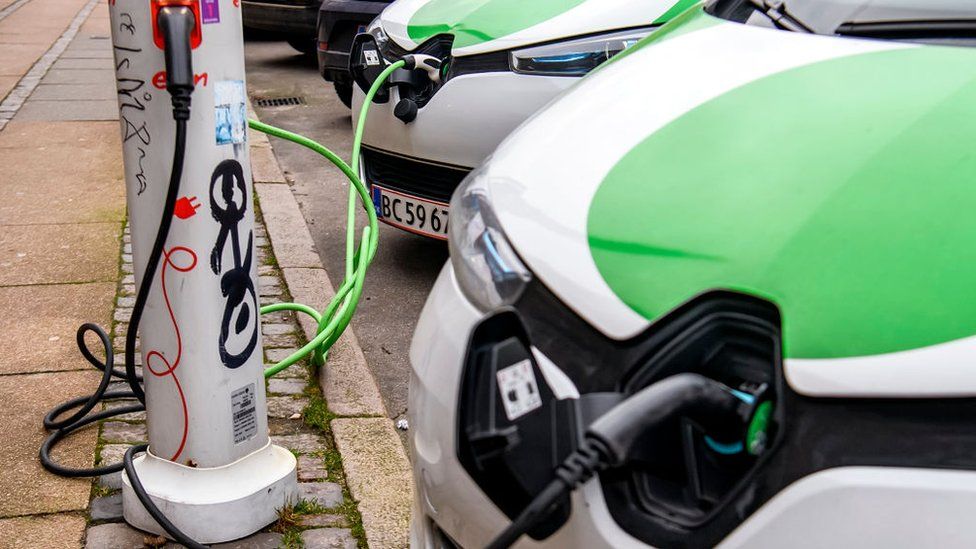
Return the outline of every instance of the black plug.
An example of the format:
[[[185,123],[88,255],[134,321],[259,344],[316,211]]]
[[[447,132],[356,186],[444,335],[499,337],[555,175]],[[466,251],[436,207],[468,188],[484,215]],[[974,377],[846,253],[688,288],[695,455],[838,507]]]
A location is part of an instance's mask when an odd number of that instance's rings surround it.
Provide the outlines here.
[[[195,25],[195,16],[189,8],[181,6],[167,6],[160,9],[157,20],[162,34],[165,46],[164,51],[166,75],[166,89],[170,93],[173,106],[173,117],[177,120],[188,120],[190,116],[190,97],[194,89],[194,75],[192,65],[191,35]]]
[[[613,467],[621,466],[630,459],[631,449],[640,436],[677,417],[685,417],[699,424],[709,435],[722,440],[741,441],[755,408],[754,404],[747,403],[735,395],[730,388],[719,382],[696,373],[681,373],[658,381],[639,391],[616,406],[591,424],[586,433],[586,438],[599,440],[608,451],[609,465]]]

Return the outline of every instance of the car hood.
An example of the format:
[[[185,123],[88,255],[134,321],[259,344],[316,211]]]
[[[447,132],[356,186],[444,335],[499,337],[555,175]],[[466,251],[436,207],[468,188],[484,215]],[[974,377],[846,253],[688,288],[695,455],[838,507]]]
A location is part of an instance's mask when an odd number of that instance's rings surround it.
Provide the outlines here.
[[[432,37],[441,34],[454,35],[453,54],[458,56],[497,51],[569,37],[614,30],[662,23],[694,4],[694,0],[534,0],[528,3],[523,0],[399,0],[388,6],[380,16],[383,29],[391,39],[405,49],[410,50]]]
[[[526,263],[554,293],[603,333],[618,340],[633,336],[696,295],[719,289],[748,293],[772,301],[782,311],[784,357],[799,360],[881,356],[961,340],[970,341],[976,359],[976,137],[976,75],[971,70],[976,50],[797,34],[725,22],[693,9],[583,80],[567,94],[536,115],[498,148],[484,171],[503,228]]]

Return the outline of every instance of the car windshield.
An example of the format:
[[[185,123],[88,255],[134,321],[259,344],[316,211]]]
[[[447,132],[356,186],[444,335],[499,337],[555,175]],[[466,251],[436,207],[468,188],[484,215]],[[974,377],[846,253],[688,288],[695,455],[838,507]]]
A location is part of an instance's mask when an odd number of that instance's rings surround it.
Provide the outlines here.
[[[752,25],[773,27],[800,32],[919,42],[948,45],[976,46],[976,1],[971,0],[719,0],[713,0],[707,10],[719,17]]]

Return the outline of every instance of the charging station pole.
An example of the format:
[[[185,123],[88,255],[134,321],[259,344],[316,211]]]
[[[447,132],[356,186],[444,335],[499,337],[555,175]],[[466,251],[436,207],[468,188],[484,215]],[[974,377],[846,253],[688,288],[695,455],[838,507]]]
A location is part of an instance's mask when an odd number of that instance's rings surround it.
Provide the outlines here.
[[[192,9],[195,17],[192,58],[195,86],[187,129],[186,160],[174,218],[153,282],[140,326],[149,441],[149,451],[133,461],[138,478],[159,509],[177,527],[200,543],[216,543],[241,538],[276,520],[277,510],[297,497],[296,460],[290,452],[270,443],[267,425],[254,240],[253,192],[248,154],[243,41],[240,0],[109,0],[120,114],[128,208],[136,283],[141,283],[159,225],[173,156],[175,126],[165,83],[164,54],[156,19],[160,7],[178,5]],[[124,518],[134,527],[161,534],[165,533],[136,498],[129,477],[123,479]]]

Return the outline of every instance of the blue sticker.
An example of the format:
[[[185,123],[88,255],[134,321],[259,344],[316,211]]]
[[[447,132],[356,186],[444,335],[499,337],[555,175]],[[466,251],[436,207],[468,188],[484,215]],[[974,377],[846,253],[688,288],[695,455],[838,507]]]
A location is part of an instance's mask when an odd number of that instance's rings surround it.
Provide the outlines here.
[[[216,83],[214,87],[215,119],[215,127],[216,141],[217,145],[245,143],[246,138],[246,114],[244,82],[240,80],[229,80]]]

